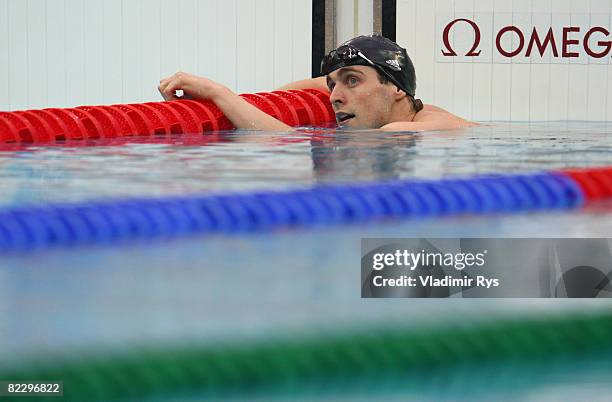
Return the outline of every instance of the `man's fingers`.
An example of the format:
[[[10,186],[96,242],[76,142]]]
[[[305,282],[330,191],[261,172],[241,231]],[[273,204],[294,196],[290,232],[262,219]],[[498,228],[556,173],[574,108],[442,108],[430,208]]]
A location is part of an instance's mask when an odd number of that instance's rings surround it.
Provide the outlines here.
[[[170,81],[171,77],[167,77],[160,80],[160,84],[158,86],[158,90],[162,96],[165,100],[168,100],[166,96],[166,88],[168,84]]]
[[[169,77],[161,79],[158,88],[158,90],[165,100],[188,99],[193,99],[192,95],[187,91],[191,91],[190,86],[192,86],[192,76],[182,72],[178,72]]]
[[[164,87],[161,83],[158,87],[158,90],[160,94],[164,99],[165,100],[166,100],[165,98],[164,91]]]
[[[170,100],[169,98],[169,94],[167,90],[168,83],[164,83],[159,85],[158,89],[165,101]]]
[[[169,82],[170,82],[173,77],[173,76],[170,77],[162,78],[159,83],[158,89],[159,88],[165,88]]]
[[[166,85],[161,85],[161,83],[158,87],[158,90],[161,95],[162,96],[164,100],[170,100],[166,91]]]
[[[165,100],[174,100],[179,98],[176,95],[176,90],[180,88],[180,78],[179,80],[176,74],[172,76],[161,80],[158,89],[160,93]]]
[[[180,80],[176,79],[172,79],[168,81],[163,89],[162,96],[167,100],[174,100],[179,99],[179,98],[176,93],[177,90],[181,90],[181,84]]]

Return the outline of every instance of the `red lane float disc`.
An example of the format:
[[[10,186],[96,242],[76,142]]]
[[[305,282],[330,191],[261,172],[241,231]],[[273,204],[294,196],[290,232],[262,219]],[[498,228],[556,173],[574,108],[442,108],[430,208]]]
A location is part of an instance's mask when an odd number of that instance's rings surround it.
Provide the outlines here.
[[[314,125],[329,121],[328,117],[327,107],[322,103],[318,97],[308,92],[304,91],[295,91],[293,90],[289,92],[295,93],[303,99],[310,107],[313,113],[313,117],[308,124],[314,124]]]
[[[185,124],[183,133],[188,134],[200,133],[201,125],[197,123],[198,118],[191,110],[191,109],[185,106],[179,101],[169,101],[164,104],[173,109],[180,114],[181,117]]]
[[[278,119],[280,114],[278,108],[272,107],[271,103],[261,96],[257,94],[240,94],[239,96],[241,97],[254,106],[273,117]]]
[[[314,121],[314,114],[310,107],[304,99],[289,91],[275,91],[271,93],[276,94],[289,102],[291,106],[295,111],[298,117],[298,125],[300,126],[307,125]]]
[[[71,114],[67,112],[67,109],[52,108],[48,109],[43,109],[47,112],[54,115],[58,119],[66,126],[65,137],[66,140],[77,139],[82,139],[87,138],[87,130],[80,120]]]
[[[29,112],[36,115],[47,124],[50,128],[51,137],[50,141],[53,142],[59,140],[64,140],[66,135],[67,130],[66,126],[62,123],[60,119],[44,110],[30,110]]]
[[[293,126],[297,125],[299,121],[297,115],[293,109],[289,107],[288,102],[281,97],[276,94],[270,93],[257,93],[271,103],[278,109],[279,113],[277,118],[283,122],[288,125]]]
[[[2,118],[14,128],[13,135],[17,137],[19,142],[32,142],[33,138],[32,133],[34,129],[30,123],[24,118],[15,112],[0,112],[0,118]]]
[[[55,139],[54,138],[51,128],[44,120],[40,118],[30,111],[19,111],[14,113],[22,117],[26,120],[32,125],[33,129],[31,132],[32,134],[32,142],[47,142]]]
[[[112,138],[116,137],[118,132],[120,132],[120,125],[113,116],[104,109],[100,107],[92,106],[82,106],[75,108],[87,113],[91,116],[93,120],[97,121],[98,126],[100,130],[100,138]]]
[[[181,100],[182,104],[191,109],[194,113],[200,117],[200,124],[203,132],[216,131],[218,130],[218,118],[214,116],[210,109],[201,103],[193,100]]]
[[[163,119],[166,123],[170,134],[178,134],[186,132],[187,123],[184,122],[180,114],[164,102],[150,102],[145,104],[149,107],[157,111],[161,115],[163,116]]]
[[[7,119],[3,119],[2,114],[0,114],[0,142],[11,143],[20,142],[18,131],[14,125]]]
[[[235,128],[231,122],[224,114],[212,101],[206,100],[198,100],[194,102],[196,102],[209,110],[211,114],[215,117],[217,124],[218,130],[231,130]],[[185,102],[184,100],[180,102]]]
[[[170,129],[171,124],[167,121],[162,113],[153,108],[146,104],[131,104],[131,106],[139,110],[143,114],[141,115],[147,116],[150,124],[150,128],[154,135],[160,136],[164,136],[171,133]]]
[[[98,139],[103,134],[103,130],[102,125],[98,122],[96,118],[86,111],[74,108],[66,110],[78,119],[86,129],[86,139]]]
[[[320,122],[321,123],[335,122],[335,113],[331,104],[330,99],[330,93],[326,92],[316,89],[304,89],[303,91],[307,93],[311,94],[317,97],[320,101],[320,105],[326,113],[324,116],[324,121]]]
[[[152,134],[154,130],[150,126],[150,122],[146,116],[144,115],[137,109],[128,104],[116,104],[109,107],[122,113],[127,119],[132,121],[136,129],[136,132],[132,132],[131,135],[136,136],[148,136]]]
[[[127,118],[125,114],[119,110],[110,106],[98,106],[97,108],[109,115],[111,119],[115,121],[119,129],[115,136],[109,136],[106,138],[113,138],[127,136],[133,136],[137,129],[131,119]]]

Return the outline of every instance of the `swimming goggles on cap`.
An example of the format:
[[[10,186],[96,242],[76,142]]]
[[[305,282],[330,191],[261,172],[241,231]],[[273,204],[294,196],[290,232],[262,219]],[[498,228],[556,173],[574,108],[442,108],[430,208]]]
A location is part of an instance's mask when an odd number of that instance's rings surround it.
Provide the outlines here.
[[[355,65],[368,65],[374,68],[385,76],[399,88],[408,94],[408,91],[383,67],[373,62],[358,49],[350,45],[343,45],[336,49],[331,51],[328,55],[324,57],[321,63],[321,73],[326,75],[339,68]],[[364,60],[367,64],[363,63]]]

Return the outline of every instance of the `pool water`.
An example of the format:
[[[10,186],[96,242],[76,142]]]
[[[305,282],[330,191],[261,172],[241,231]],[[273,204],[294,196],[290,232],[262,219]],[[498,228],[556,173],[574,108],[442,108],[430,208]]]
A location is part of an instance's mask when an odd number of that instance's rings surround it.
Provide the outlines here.
[[[56,146],[6,147],[0,153],[1,205],[19,205],[57,201],[78,201],[103,197],[152,196],[224,191],[246,191],[256,189],[281,189],[308,186],[318,183],[347,182],[415,178],[433,178],[491,173],[529,172],[574,167],[589,167],[609,164],[612,148],[611,123],[514,123],[482,126],[458,131],[432,132],[417,134],[362,131],[307,130],[297,133],[276,133],[249,131],[231,131],[214,135],[184,135],[166,139],[130,138],[71,143],[82,146]]]
[[[373,300],[360,298],[360,245],[363,237],[612,237],[612,204],[602,203],[577,211],[399,221],[309,229],[287,229],[275,232],[227,236],[217,235],[135,242],[118,246],[98,246],[0,255],[0,351],[5,362],[13,364],[53,353],[73,354],[81,350],[121,349],[135,345],[161,345],[194,342],[213,345],[230,340],[240,345],[274,336],[323,336],[327,333],[399,323],[423,326],[455,321],[466,322],[494,321],[507,317],[543,317],[579,312],[610,311],[612,303],[604,299],[578,300],[514,299],[430,300],[402,299]],[[612,123],[498,123],[457,131],[418,133],[389,133],[308,128],[296,133],[241,131],[224,132],[214,135],[188,135],[162,139],[128,138],[106,142],[102,140],[67,146],[5,146],[0,152],[0,207],[131,197],[299,188],[325,183],[341,183],[414,178],[466,177],[477,174],[526,172],[609,165],[612,152]],[[551,379],[535,384],[525,381],[522,400],[555,400],[568,393],[562,382],[586,380],[563,370]],[[573,394],[572,399],[587,399],[612,390],[612,384],[606,379]],[[514,399],[516,389],[495,383],[477,399],[490,400],[492,393],[503,400]],[[429,400],[458,400],[470,387],[460,387],[454,395],[436,393],[425,386]],[[610,366],[586,362],[597,378],[612,373]],[[404,400],[401,386],[394,382],[387,396]],[[360,400],[378,400],[374,394],[347,395]],[[458,381],[467,384],[471,379],[463,373]],[[519,368],[509,375],[522,377]]]

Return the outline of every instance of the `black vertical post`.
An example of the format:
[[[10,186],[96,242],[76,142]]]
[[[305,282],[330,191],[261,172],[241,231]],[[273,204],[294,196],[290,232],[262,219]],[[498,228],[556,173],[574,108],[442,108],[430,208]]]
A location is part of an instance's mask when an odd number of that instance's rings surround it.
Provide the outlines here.
[[[396,0],[382,0],[382,35],[387,38],[393,41],[396,41]]]
[[[320,64],[322,59],[325,55],[325,0],[312,0],[312,77],[314,78],[320,76]]]

